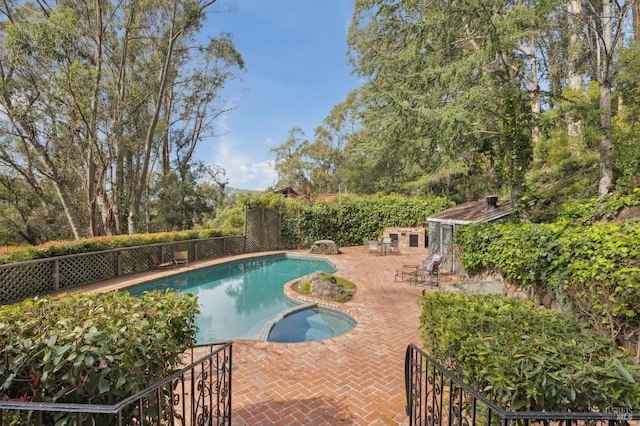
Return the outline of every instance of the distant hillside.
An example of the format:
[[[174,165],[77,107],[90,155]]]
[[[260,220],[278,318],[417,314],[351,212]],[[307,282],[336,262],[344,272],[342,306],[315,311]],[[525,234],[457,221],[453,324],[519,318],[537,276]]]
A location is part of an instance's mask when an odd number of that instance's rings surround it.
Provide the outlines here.
[[[242,189],[230,187],[226,186],[224,192],[226,195],[230,195],[238,193],[247,193],[245,194],[258,193],[263,192],[263,191],[244,189]]]

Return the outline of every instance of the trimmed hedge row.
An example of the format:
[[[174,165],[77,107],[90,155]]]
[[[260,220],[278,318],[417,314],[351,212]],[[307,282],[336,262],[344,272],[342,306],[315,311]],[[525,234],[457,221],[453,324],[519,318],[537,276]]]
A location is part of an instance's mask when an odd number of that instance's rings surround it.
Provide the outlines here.
[[[19,304],[0,306],[0,399],[16,401],[100,404],[114,404],[164,378],[179,365],[181,354],[194,344],[197,330],[194,320],[199,310],[196,295],[154,291],[133,297],[126,292],[115,292],[100,294],[73,294],[60,298],[28,299]],[[56,424],[66,424],[64,416],[56,419]]]
[[[640,331],[640,222],[628,222],[621,224],[613,223],[579,227],[538,224],[499,225],[475,224],[463,227],[456,231],[455,243],[461,247],[463,252],[462,264],[467,271],[493,270],[526,286],[533,286],[563,294],[579,314],[588,316],[591,324],[597,331],[614,339],[632,336]]]
[[[454,370],[471,386],[485,392],[494,402],[508,409],[526,411],[593,411],[602,412],[625,408],[635,411],[640,410],[640,366],[634,363],[629,353],[618,348],[609,340],[583,330],[585,326],[572,317],[553,310],[540,309],[530,302],[493,296],[457,295],[437,292],[423,294],[422,302],[421,327],[424,344],[436,360]]]
[[[107,237],[83,238],[76,240],[55,241],[36,246],[4,247],[0,247],[0,264],[10,263],[59,256],[130,247],[152,244],[226,236],[243,235],[243,229],[204,229],[198,230],[145,234],[123,235]]]
[[[316,240],[331,239],[341,246],[350,246],[362,244],[362,238],[377,238],[386,227],[409,226],[427,226],[427,217],[454,206],[454,202],[444,197],[420,198],[422,197],[409,198],[397,195],[365,197],[352,195],[340,195],[335,200],[318,202],[311,206],[301,203],[288,203],[283,206],[283,244],[288,248],[310,247]]]

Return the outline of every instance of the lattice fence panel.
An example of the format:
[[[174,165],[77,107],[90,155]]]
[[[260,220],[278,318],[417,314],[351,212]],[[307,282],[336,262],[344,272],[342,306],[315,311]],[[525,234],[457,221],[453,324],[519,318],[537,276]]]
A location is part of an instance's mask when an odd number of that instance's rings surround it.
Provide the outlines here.
[[[226,253],[232,255],[237,254],[241,254],[245,252],[245,237],[226,237],[225,248]]]
[[[0,303],[10,303],[41,294],[50,292],[54,290],[54,261],[45,261],[47,262],[25,263],[18,266],[12,265],[8,265],[0,268]]]
[[[219,238],[217,239],[211,239],[207,240],[199,241],[197,245],[197,259],[208,259],[218,257],[225,255],[225,238]]]
[[[279,248],[280,240],[280,218],[278,213],[273,210],[261,208],[247,211],[245,219],[246,223],[247,252],[271,250]]]
[[[148,247],[135,247],[137,248],[123,250],[119,253],[121,265],[121,274],[124,275],[147,271],[154,268],[156,264],[160,263],[162,260],[162,246],[150,246]],[[157,262],[153,261],[156,256]],[[171,259],[166,259],[167,261]]]
[[[267,251],[270,250],[276,250],[280,248],[280,244],[281,222],[279,213],[273,210],[265,210],[263,225],[264,231],[263,250]]]
[[[99,281],[110,279],[116,276],[117,272],[117,253],[113,252],[97,252],[94,254],[70,258],[64,258],[60,259],[59,274],[60,272],[60,288],[70,288]]]
[[[246,232],[246,252],[252,252],[259,251],[262,244],[262,213],[263,209],[255,209],[246,212],[245,220]]]

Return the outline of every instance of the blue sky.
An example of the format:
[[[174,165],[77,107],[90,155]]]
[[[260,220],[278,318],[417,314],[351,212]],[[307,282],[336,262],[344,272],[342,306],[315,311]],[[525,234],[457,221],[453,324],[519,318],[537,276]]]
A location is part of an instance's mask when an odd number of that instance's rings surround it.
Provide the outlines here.
[[[347,94],[360,84],[348,65],[346,37],[353,10],[353,0],[235,0],[236,11],[209,14],[203,31],[212,36],[224,32],[230,33],[237,48],[245,60],[246,70],[242,81],[234,81],[225,88],[224,98],[237,107],[217,121],[217,134],[224,131],[223,135],[203,141],[197,150],[197,157],[206,164],[215,164],[224,168],[231,188],[263,190],[275,184],[276,175],[273,169],[274,156],[268,150],[286,142],[290,128],[301,127],[308,139],[313,138],[313,131],[331,111],[332,107],[345,99]]]

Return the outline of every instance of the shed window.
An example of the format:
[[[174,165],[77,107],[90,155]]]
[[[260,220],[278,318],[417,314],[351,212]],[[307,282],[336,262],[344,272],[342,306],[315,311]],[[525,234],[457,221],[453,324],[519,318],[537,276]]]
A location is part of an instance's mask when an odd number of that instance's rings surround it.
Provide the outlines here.
[[[410,234],[409,237],[409,247],[419,247],[419,236],[416,234]]]

